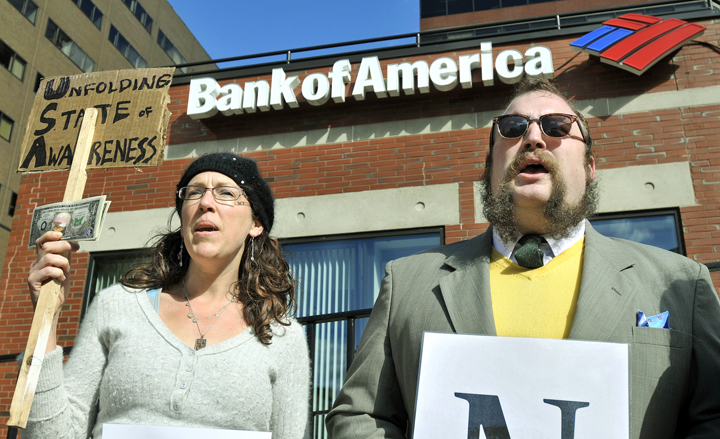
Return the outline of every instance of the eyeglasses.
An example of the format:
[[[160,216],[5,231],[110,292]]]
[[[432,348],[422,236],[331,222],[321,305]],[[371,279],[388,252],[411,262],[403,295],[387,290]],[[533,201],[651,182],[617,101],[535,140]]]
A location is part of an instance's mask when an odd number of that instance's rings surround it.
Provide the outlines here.
[[[209,188],[194,186],[188,186],[180,189],[177,193],[179,198],[186,200],[197,200],[202,198],[207,191],[211,191],[213,197],[216,201],[225,202],[235,201],[242,196],[245,196],[244,190],[238,187],[224,186]]]
[[[550,113],[537,117],[533,117],[517,114],[509,114],[495,117],[492,124],[497,125],[499,134],[504,138],[509,139],[513,139],[521,137],[527,132],[531,123],[537,121],[543,133],[550,137],[560,138],[568,136],[572,128],[572,124],[577,122],[584,142],[587,143],[586,136],[577,116],[573,115],[558,113]]]

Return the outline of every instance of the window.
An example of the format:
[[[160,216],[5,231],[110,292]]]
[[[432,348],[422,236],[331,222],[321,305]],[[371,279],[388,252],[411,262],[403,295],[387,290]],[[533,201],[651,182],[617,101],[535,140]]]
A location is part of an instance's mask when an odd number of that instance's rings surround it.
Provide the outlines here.
[[[675,210],[661,210],[616,214],[598,215],[590,219],[592,226],[600,233],[606,236],[626,239],[637,242],[654,246],[685,255],[684,240],[682,236],[682,230],[679,211]]]
[[[49,40],[84,72],[87,73],[94,71],[94,62],[71,38],[51,20],[48,20],[45,36]]]
[[[421,18],[428,18],[447,15],[446,4],[446,0],[421,0],[420,4],[421,14]]]
[[[159,29],[157,42],[159,46],[163,49],[176,65],[181,64],[187,63],[187,60],[182,56],[178,50],[166,36],[161,29]],[[182,68],[180,69],[183,73],[187,73],[187,68]]]
[[[539,3],[557,0],[421,0],[420,8],[421,10],[421,19],[449,15],[471,12],[525,5]]]
[[[14,7],[34,25],[36,21],[37,16],[38,6],[31,0],[8,0]]]
[[[14,214],[16,206],[18,194],[14,192],[12,192],[10,202],[8,213],[9,216],[14,216]]]
[[[451,0],[447,2],[447,7],[448,15],[463,13],[468,12],[473,12],[474,8],[473,7],[473,0]]]
[[[81,318],[87,310],[87,308],[92,300],[98,292],[116,283],[137,263],[144,261],[143,254],[143,250],[134,250],[132,251],[104,252],[91,254],[88,270],[89,275],[86,284],[86,291],[83,300],[81,314]]]
[[[102,25],[103,14],[91,0],[72,0],[88,18],[100,30]]]
[[[305,324],[311,347],[311,360],[314,366],[312,405],[314,438],[325,438],[324,419],[342,385],[348,365],[351,361],[367,322],[367,318],[377,296],[384,273],[384,266],[391,260],[418,252],[441,244],[441,233],[439,228],[425,233],[385,235],[361,238],[308,242],[286,242],[283,246],[293,276],[297,281],[298,318]],[[352,318],[337,318],[354,314]]]
[[[0,138],[10,141],[13,128],[15,122],[0,111]]]
[[[128,60],[135,68],[146,68],[146,62],[139,54],[129,43],[125,37],[121,34],[118,31],[112,24],[111,26],[109,36],[109,40]]]
[[[15,76],[22,81],[23,79],[26,63],[24,59],[20,57],[17,53],[4,43],[5,42],[0,41],[0,64],[13,74]]]
[[[153,20],[147,13],[147,12],[137,0],[122,0],[123,2],[130,10],[149,33],[152,33],[152,28]]]

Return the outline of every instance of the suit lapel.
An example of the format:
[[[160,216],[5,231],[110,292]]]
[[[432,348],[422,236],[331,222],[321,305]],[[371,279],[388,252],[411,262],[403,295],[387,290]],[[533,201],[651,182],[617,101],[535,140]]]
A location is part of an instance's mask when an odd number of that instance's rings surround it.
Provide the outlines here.
[[[635,262],[611,240],[599,234],[586,221],[586,236],[582,280],[575,316],[569,337],[571,339],[609,341],[617,325],[625,318],[636,290],[634,285],[622,271],[632,270]],[[492,247],[492,233],[491,229],[472,240],[460,251],[451,256],[444,262],[455,270],[439,280],[440,290],[454,328],[458,333],[496,335],[490,290],[489,264]]]
[[[459,251],[448,258],[444,263],[456,270],[440,278],[439,282],[441,293],[446,306],[454,328],[457,333],[468,334],[475,334],[496,335],[494,320],[492,310],[490,290],[489,263],[492,246],[492,229],[473,239]]]
[[[628,308],[636,291],[634,285],[622,271],[631,270],[635,262],[611,240],[599,234],[586,222],[585,248],[581,286],[576,312],[569,338],[584,340],[609,341],[616,327],[632,311]]]

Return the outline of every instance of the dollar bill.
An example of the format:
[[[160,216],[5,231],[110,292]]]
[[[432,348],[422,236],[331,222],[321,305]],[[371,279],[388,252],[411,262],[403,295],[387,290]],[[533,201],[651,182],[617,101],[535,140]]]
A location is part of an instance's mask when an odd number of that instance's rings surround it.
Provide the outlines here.
[[[57,203],[36,207],[33,212],[29,241],[29,249],[34,248],[36,240],[45,233],[51,230],[63,233],[61,240],[79,241],[95,240],[99,238],[110,203],[104,195],[76,201]]]

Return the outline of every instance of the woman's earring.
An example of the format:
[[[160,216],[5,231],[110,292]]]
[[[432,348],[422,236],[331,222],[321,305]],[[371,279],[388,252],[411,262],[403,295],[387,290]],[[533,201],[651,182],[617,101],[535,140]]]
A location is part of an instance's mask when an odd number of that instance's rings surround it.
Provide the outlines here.
[[[255,262],[254,261],[254,237],[251,237],[251,261]]]
[[[183,248],[184,248],[182,239],[181,237],[180,250],[178,256],[179,262],[179,266],[182,267],[183,265]]]

